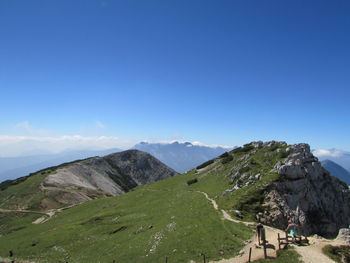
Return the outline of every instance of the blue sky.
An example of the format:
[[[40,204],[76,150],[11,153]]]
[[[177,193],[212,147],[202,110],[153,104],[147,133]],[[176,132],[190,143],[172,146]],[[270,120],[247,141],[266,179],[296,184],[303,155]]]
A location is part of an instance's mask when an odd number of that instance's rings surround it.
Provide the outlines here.
[[[0,8],[0,135],[9,137],[13,136],[58,137],[66,135],[118,137],[125,145],[142,140],[180,140],[199,141],[210,144],[238,145],[254,140],[284,140],[290,143],[307,142],[314,148],[334,148],[350,150],[350,102],[350,1],[265,0],[219,1],[194,0],[178,1],[113,1],[103,0],[35,1],[1,0]]]

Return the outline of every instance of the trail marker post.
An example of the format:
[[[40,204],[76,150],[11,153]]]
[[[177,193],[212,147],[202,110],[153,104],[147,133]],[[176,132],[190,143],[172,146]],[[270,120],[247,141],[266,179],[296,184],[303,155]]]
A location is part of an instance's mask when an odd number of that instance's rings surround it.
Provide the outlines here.
[[[266,243],[266,237],[265,228],[262,228],[261,231],[261,237],[263,245],[264,255],[265,260],[267,258]]]

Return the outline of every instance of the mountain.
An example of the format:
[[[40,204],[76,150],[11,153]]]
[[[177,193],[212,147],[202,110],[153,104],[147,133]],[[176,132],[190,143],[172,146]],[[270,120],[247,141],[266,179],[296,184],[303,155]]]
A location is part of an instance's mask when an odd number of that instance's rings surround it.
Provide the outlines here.
[[[318,157],[320,161],[328,160],[332,161],[346,169],[348,171],[350,171],[350,152],[345,151],[341,150],[333,149],[329,149],[331,150],[315,150],[314,149],[313,154]]]
[[[13,180],[5,181],[0,184],[0,198],[1,208],[12,209],[25,209],[44,210],[79,204],[95,198],[107,196],[115,196],[129,191],[137,186],[173,176],[177,173],[165,165],[149,154],[136,150],[129,150],[119,153],[115,153],[101,157],[95,157],[64,164],[42,170],[28,176]]]
[[[346,169],[334,162],[330,160],[325,160],[321,162],[321,163],[324,168],[329,171],[331,175],[336,177],[350,185],[350,172],[346,170]]]
[[[95,199],[67,209],[47,210],[44,215],[16,210],[0,210],[0,257],[6,257],[11,249],[15,254],[14,259],[28,260],[36,262],[114,262],[137,262],[142,263],[161,262],[168,258],[168,262],[203,262],[203,252],[210,261],[232,258],[247,244],[254,249],[253,255],[262,251],[249,244],[249,240],[254,240],[252,226],[241,223],[237,220],[250,221],[260,221],[267,225],[284,230],[290,217],[299,222],[301,234],[308,235],[316,234],[328,237],[335,237],[340,228],[347,227],[350,214],[350,190],[346,184],[328,173],[310,151],[310,147],[306,144],[287,145],[283,142],[270,142],[253,142],[223,154],[200,165],[186,173],[137,187],[121,195]],[[18,191],[12,191],[0,198],[0,207],[12,200]],[[93,159],[94,166],[101,161],[104,172],[112,168],[105,161],[92,158],[75,164],[83,163]],[[122,171],[135,170],[128,167],[136,162],[128,160]],[[66,190],[79,190],[81,186],[72,183]],[[23,182],[8,187],[5,191],[28,182],[29,178]],[[68,182],[61,182],[62,176],[57,176],[62,188]],[[37,200],[40,196],[35,196],[27,199]],[[27,184],[22,190],[28,189],[32,184]],[[41,176],[32,177],[42,182]],[[121,157],[117,157],[118,163],[123,162]],[[131,176],[132,180],[137,180],[138,176]],[[84,176],[78,177],[87,183]],[[46,187],[51,187],[50,182],[46,182]],[[272,232],[275,241],[277,232]]]
[[[95,156],[101,156],[116,152],[123,151],[119,149],[108,149],[106,150],[68,150],[55,154],[45,154],[25,156],[13,157],[0,157],[0,182],[11,179],[27,175],[38,170],[46,168],[51,166],[55,166],[63,163]]]
[[[214,147],[195,145],[189,142],[181,143],[177,142],[169,143],[152,143],[142,142],[136,145],[132,148],[147,152],[154,156],[161,161],[179,173],[183,173],[199,165],[204,162],[214,158],[222,154],[227,151],[233,148]]]

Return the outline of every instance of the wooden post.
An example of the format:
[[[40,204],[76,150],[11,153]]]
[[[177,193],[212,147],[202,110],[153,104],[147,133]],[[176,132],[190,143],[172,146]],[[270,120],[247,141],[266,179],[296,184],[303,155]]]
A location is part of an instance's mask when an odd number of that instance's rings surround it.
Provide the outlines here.
[[[251,262],[251,259],[252,249],[250,246],[249,253],[249,257],[248,262]]]
[[[168,263],[168,257],[166,255],[165,262]]]
[[[206,257],[204,253],[203,256],[203,262],[206,263]]]
[[[267,258],[266,243],[266,237],[265,230],[263,227],[261,230],[261,237],[263,245],[264,255],[265,260]]]

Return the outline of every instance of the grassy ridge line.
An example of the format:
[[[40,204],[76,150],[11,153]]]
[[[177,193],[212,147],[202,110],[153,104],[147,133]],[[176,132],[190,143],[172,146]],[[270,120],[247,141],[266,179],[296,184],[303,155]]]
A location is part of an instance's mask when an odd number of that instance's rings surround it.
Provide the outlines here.
[[[110,262],[114,259],[120,262],[161,262],[167,255],[172,262],[187,262],[191,260],[199,261],[201,258],[200,254],[204,253],[211,259],[229,258],[235,255],[242,247],[245,240],[249,239],[252,233],[250,228],[234,223],[221,220],[221,214],[213,208],[203,195],[195,192],[185,182],[192,176],[180,175],[141,187],[122,196],[99,199],[75,207],[58,214],[44,224],[38,225],[32,225],[6,235],[0,238],[0,255],[5,256],[9,250],[14,250],[18,258],[40,262],[57,262],[61,260],[76,262]]]
[[[212,198],[216,200],[220,208],[230,212],[231,216],[235,216],[232,210],[239,210],[243,213],[244,220],[249,221],[255,220],[255,215],[259,212],[263,211],[262,203],[266,192],[272,183],[281,180],[280,176],[276,173],[271,171],[276,163],[283,160],[286,156],[286,150],[288,145],[277,143],[267,147],[253,147],[252,144],[248,144],[243,147],[235,149],[222,155],[214,160],[200,166],[201,170],[192,170],[187,173],[189,177],[198,179],[198,183],[193,184],[193,189],[205,192]],[[250,185],[244,186],[249,180],[249,177],[260,174],[260,178]],[[223,192],[234,187],[238,182],[243,186],[239,189],[223,195]],[[237,173],[241,175],[237,178],[233,179]]]
[[[51,203],[52,207],[58,208],[63,206],[55,201],[45,196],[45,192],[40,190],[40,186],[47,176],[52,173],[59,169],[63,168],[75,163],[85,161],[94,157],[89,158],[65,163],[59,165],[46,168],[30,174],[28,176],[17,178],[19,179],[3,181],[0,185],[0,208],[7,209],[18,209],[37,210],[41,210],[41,201],[46,197],[46,201]]]

